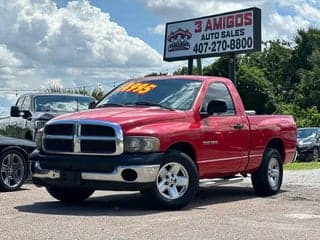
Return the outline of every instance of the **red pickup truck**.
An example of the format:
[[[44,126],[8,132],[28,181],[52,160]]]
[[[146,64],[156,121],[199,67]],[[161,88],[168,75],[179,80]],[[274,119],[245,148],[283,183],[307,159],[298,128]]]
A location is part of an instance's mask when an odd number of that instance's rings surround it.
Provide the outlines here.
[[[139,190],[143,196],[160,207],[168,209],[178,209],[188,204],[198,191],[199,186],[239,181],[239,176],[245,177],[250,174],[254,190],[259,195],[266,196],[276,194],[281,187],[283,172],[283,164],[290,162],[295,157],[296,141],[296,126],[292,116],[270,115],[256,116],[246,112],[235,86],[227,78],[200,76],[162,76],[130,80],[111,91],[94,109],[60,116],[48,122],[36,137],[37,149],[30,156],[34,183],[38,186],[45,186],[50,194],[58,200],[69,202],[80,201],[87,198],[96,190]]]

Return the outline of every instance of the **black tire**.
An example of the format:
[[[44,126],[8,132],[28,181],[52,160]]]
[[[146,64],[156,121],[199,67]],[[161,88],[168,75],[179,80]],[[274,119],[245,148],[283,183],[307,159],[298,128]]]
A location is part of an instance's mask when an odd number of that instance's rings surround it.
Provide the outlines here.
[[[260,167],[256,172],[252,173],[251,178],[254,189],[257,195],[262,196],[268,196],[273,195],[279,192],[282,183],[283,175],[283,166],[281,157],[279,153],[276,149],[271,148],[267,148],[264,153],[262,163]]]
[[[151,206],[158,209],[163,209],[174,210],[179,209],[187,205],[196,195],[198,191],[199,185],[199,180],[198,171],[196,166],[192,159],[188,155],[178,151],[172,150],[167,152],[164,161],[161,165],[155,182],[152,188],[141,191],[141,195],[151,203]],[[164,176],[165,171],[169,175]],[[164,190],[160,192],[160,188]],[[161,188],[162,185],[165,188]]]
[[[46,188],[50,195],[56,199],[63,202],[72,203],[84,201],[86,199],[94,193],[94,190],[90,189],[81,189],[69,188],[61,187],[47,186]]]
[[[18,150],[14,149],[9,149],[11,150],[7,150],[0,154],[0,190],[3,191],[14,191],[18,189],[22,186],[26,179],[28,175],[28,170],[27,159],[25,155]]]

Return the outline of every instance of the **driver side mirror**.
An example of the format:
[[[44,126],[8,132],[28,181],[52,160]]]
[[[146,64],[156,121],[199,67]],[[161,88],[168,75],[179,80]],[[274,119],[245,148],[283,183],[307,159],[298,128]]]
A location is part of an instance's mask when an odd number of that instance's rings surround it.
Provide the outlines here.
[[[30,120],[32,116],[31,112],[29,110],[25,110],[24,112],[23,110],[23,114],[22,117],[26,119],[29,119]]]
[[[220,114],[223,113],[227,112],[227,105],[225,101],[217,100],[213,100],[209,102],[207,106],[207,111],[208,115]]]
[[[10,116],[13,117],[20,117],[21,115],[20,116],[20,111],[18,107],[16,106],[11,106],[10,112]]]

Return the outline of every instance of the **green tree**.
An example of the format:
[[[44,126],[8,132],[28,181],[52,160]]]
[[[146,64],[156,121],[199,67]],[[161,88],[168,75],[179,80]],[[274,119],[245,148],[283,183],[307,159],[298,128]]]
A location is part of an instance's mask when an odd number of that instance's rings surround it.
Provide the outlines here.
[[[283,114],[292,115],[296,121],[297,127],[319,127],[320,125],[320,114],[316,107],[305,108],[305,109],[295,104],[278,104],[276,113],[281,114]]]
[[[217,76],[228,77],[229,75],[229,57],[227,56],[223,56],[219,58],[215,61],[215,62],[203,68],[203,75],[212,76]]]
[[[293,51],[292,58],[290,62],[291,82],[294,83],[299,83],[300,77],[302,76],[298,73],[302,70],[300,69],[310,70],[314,67],[313,66],[312,62],[310,62],[310,57],[313,53],[316,50],[320,48],[320,30],[315,28],[309,28],[308,30],[300,29],[297,34],[295,41],[296,45]]]
[[[90,96],[94,97],[98,101],[102,99],[105,94],[104,90],[99,87],[94,88],[90,95],[89,91],[84,87],[75,88],[63,88],[56,85],[51,85],[47,90],[46,88],[45,92],[50,93],[61,93],[74,94],[78,94],[83,95]]]
[[[96,87],[91,93],[91,96],[95,98],[95,99],[99,101],[100,100],[106,95],[106,92],[102,89],[100,87]]]
[[[74,94],[89,95],[89,94],[85,87],[71,88],[63,88],[56,85],[51,85],[47,90],[46,88],[45,92],[50,93],[65,93]]]
[[[178,69],[173,72],[173,75],[188,75],[188,67],[186,66],[184,66]],[[192,72],[193,75],[196,75],[197,73],[197,68],[195,67],[193,67]]]
[[[249,110],[255,110],[257,114],[272,113],[276,110],[275,101],[275,97],[272,90],[272,85],[265,77],[264,72],[260,69],[256,67],[252,67],[245,65],[240,65],[237,74],[237,88],[244,104],[245,108]]]
[[[298,105],[305,108],[309,108],[315,106],[319,111],[320,109],[320,103],[319,99],[320,93],[320,51],[316,49],[316,52],[315,50],[310,58],[309,57],[310,61],[309,63],[311,67],[311,69],[310,70],[304,69],[300,70],[299,74],[300,82],[295,96],[295,103],[300,104]]]
[[[288,42],[279,40],[274,41],[268,41],[263,43],[263,51],[251,54],[242,55],[239,60],[239,64],[243,65],[252,66],[256,67],[263,71],[266,79],[267,80],[272,83],[273,90],[274,94],[278,97],[278,101],[284,101],[288,102],[292,101],[293,97],[293,90],[295,86],[291,84],[289,70],[290,63],[292,56],[292,51],[293,51]]]
[[[165,76],[169,74],[167,73],[163,73],[161,72],[157,73],[157,72],[154,72],[150,73],[144,76],[144,77],[159,76]]]

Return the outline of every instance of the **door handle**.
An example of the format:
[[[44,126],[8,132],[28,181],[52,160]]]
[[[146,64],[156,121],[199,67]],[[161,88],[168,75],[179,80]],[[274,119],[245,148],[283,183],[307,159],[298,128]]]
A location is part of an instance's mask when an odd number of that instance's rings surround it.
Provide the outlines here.
[[[241,129],[245,126],[244,125],[239,123],[232,126],[236,129]]]

